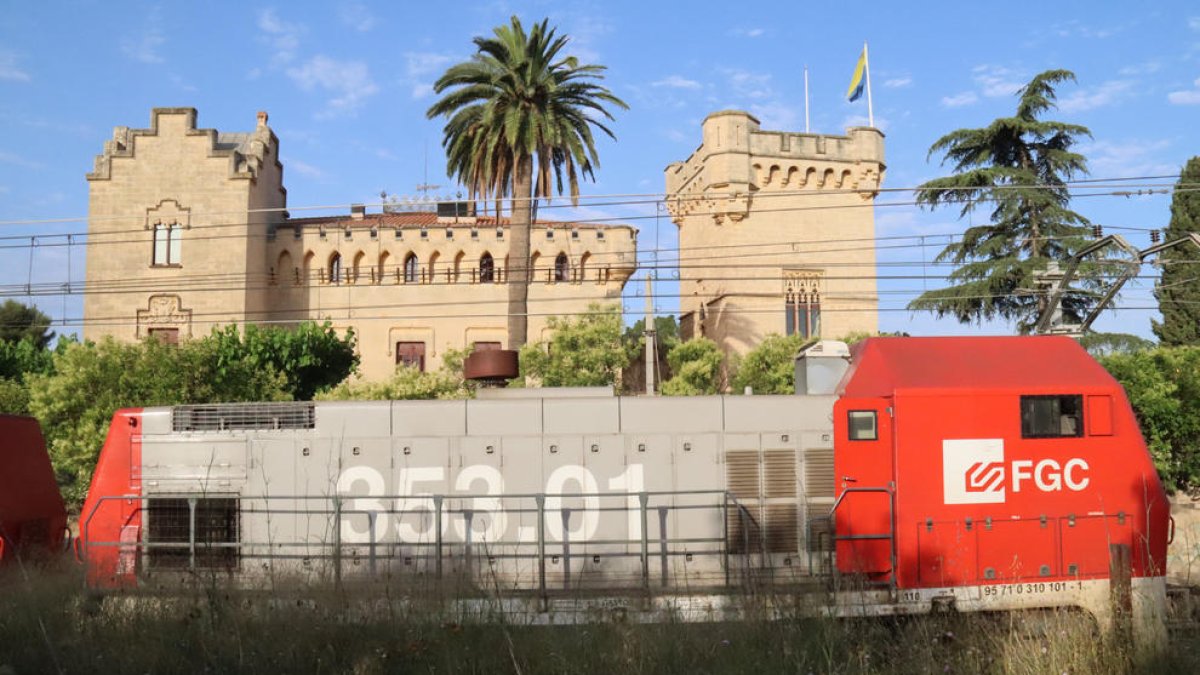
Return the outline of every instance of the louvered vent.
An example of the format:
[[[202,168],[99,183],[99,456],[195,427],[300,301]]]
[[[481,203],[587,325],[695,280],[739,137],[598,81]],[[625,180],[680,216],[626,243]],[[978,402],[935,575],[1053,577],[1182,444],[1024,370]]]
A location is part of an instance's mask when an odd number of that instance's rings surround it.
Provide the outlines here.
[[[172,413],[172,425],[174,431],[273,430],[288,429],[312,429],[315,425],[315,405],[310,402],[285,402],[279,403],[223,404],[176,406]]]
[[[799,526],[798,511],[795,504],[768,504],[765,508],[766,512],[765,525],[766,534],[765,539],[766,551],[774,553],[798,552],[799,544]]]
[[[728,544],[727,548],[731,554],[756,553],[760,551],[760,545],[762,530],[762,512],[760,507],[743,504],[740,509],[731,504],[728,510],[728,521],[727,526]]]
[[[829,516],[832,505],[831,503],[809,503],[806,507],[807,532],[808,536],[806,547],[809,552],[824,552],[833,550],[832,527]]]
[[[727,490],[740,500],[757,500],[759,496],[759,454],[757,450],[733,450],[726,452]]]
[[[807,499],[833,498],[835,494],[835,482],[833,450],[829,448],[809,449],[805,454],[805,495]]]
[[[765,450],[764,455],[764,466],[763,477],[765,498],[793,498],[797,496],[796,477],[796,454],[794,450]]]

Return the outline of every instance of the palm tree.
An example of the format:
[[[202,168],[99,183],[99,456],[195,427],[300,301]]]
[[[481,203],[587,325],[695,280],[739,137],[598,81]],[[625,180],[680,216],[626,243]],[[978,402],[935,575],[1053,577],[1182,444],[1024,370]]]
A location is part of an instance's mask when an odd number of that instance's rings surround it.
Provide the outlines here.
[[[943,163],[952,163],[955,174],[923,183],[917,194],[918,203],[931,208],[952,204],[962,205],[960,215],[965,217],[981,204],[991,204],[990,223],[967,228],[960,241],[948,245],[934,260],[958,265],[949,276],[951,286],[924,293],[909,304],[909,309],[933,311],[939,316],[950,315],[964,323],[997,317],[1016,319],[1022,333],[1032,327],[1047,304],[1047,295],[1035,293],[1038,273],[1052,260],[1063,260],[1086,243],[1088,219],[1069,209],[1068,180],[1087,171],[1085,158],[1072,150],[1078,139],[1092,135],[1084,126],[1040,119],[1041,115],[1056,106],[1055,85],[1076,79],[1068,70],[1051,70],[1038,74],[1017,93],[1018,103],[1015,116],[996,119],[984,128],[956,130],[940,138],[930,147],[929,155],[944,153]],[[1063,295],[1063,317],[1072,324],[1080,321],[1097,297],[1089,291],[1100,286],[1103,264],[1093,264],[1079,269],[1083,288]]]
[[[449,92],[426,111],[429,118],[447,117],[442,144],[447,153],[447,172],[467,187],[471,199],[495,199],[498,215],[503,197],[511,197],[511,225],[508,321],[509,349],[519,349],[527,341],[527,303],[529,276],[531,205],[534,198],[552,197],[552,188],[562,195],[564,175],[574,204],[578,203],[579,177],[592,178],[599,162],[592,133],[592,127],[615,139],[604,120],[614,120],[605,103],[625,109],[629,106],[595,81],[603,78],[604,65],[581,65],[575,57],[559,55],[569,41],[543,20],[527,32],[515,15],[509,24],[495,28],[493,37],[475,37],[477,52],[470,60],[451,66],[434,84],[435,93]]]

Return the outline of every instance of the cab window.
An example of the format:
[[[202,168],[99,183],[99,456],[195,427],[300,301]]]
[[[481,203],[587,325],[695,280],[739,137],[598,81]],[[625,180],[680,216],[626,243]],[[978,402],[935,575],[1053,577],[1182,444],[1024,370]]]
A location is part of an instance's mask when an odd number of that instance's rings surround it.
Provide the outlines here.
[[[1083,433],[1082,395],[1038,395],[1038,396],[1021,396],[1021,429],[1023,438],[1048,438],[1081,437]]]
[[[872,410],[848,411],[848,427],[850,440],[867,441],[873,441],[878,439],[877,418],[877,412]]]

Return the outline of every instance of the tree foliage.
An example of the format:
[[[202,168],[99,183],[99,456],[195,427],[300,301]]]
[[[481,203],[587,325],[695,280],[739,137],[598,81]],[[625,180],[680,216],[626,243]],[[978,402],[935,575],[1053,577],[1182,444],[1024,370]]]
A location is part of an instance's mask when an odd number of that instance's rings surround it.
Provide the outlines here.
[[[754,394],[793,394],[795,390],[795,359],[801,348],[807,343],[800,335],[784,336],[773,334],[767,336],[758,346],[746,354],[738,363],[736,373],[733,379],[733,392],[741,393],[750,386]]]
[[[442,355],[442,367],[435,371],[423,372],[414,367],[400,365],[388,380],[380,382],[371,382],[348,378],[337,386],[317,394],[316,400],[402,400],[425,399],[455,399],[472,398],[476,384],[463,379],[462,363],[467,354],[467,350],[449,350]]]
[[[592,178],[599,161],[592,128],[614,137],[606,122],[614,118],[605,105],[627,108],[625,103],[595,81],[603,79],[604,66],[580,64],[576,57],[562,55],[568,41],[544,20],[527,31],[515,15],[508,24],[495,27],[492,37],[475,37],[476,54],[469,60],[452,66],[434,83],[434,92],[445,95],[427,110],[428,118],[446,117],[442,144],[447,153],[447,172],[468,188],[471,198],[494,199],[512,198],[512,232],[508,276],[509,298],[509,345],[516,349],[525,344],[527,336],[526,304],[528,291],[532,198],[562,194],[565,176],[573,202],[579,197],[579,177]]]
[[[110,337],[98,343],[73,343],[54,355],[53,373],[28,377],[31,413],[39,419],[47,440],[49,452],[66,499],[77,505],[83,498],[112,416],[120,408],[202,403],[289,399],[284,378],[269,367],[249,359],[233,360],[223,357],[217,340],[205,339],[188,341],[174,347],[151,339],[138,343],[118,343]]]
[[[724,356],[717,344],[709,338],[699,337],[683,342],[676,342],[675,346],[668,352],[667,358],[673,376],[662,384],[662,394],[670,396],[710,395],[719,393],[721,388],[720,367]]]
[[[1200,345],[1200,278],[1196,273],[1196,261],[1198,252],[1193,245],[1163,250],[1159,259],[1162,264],[1162,277],[1154,292],[1163,318],[1161,322],[1152,320],[1152,330],[1163,345]],[[1168,242],[1200,231],[1200,193],[1188,185],[1200,184],[1200,156],[1190,159],[1181,172],[1172,200],[1170,223],[1164,234]]]
[[[522,379],[538,381],[542,386],[611,386],[617,383],[620,371],[627,363],[626,353],[621,343],[621,320],[620,307],[616,305],[601,305],[592,303],[586,313],[575,318],[549,317],[548,326],[552,333],[548,342],[530,343],[520,350],[520,366]]]
[[[1124,387],[1157,468],[1165,483],[1178,488],[1200,487],[1200,347],[1161,347],[1156,349],[1101,357],[1100,362]]]
[[[955,174],[923,183],[916,200],[927,208],[960,205],[960,217],[966,217],[982,204],[990,207],[990,223],[969,227],[960,240],[949,244],[934,261],[955,264],[947,287],[923,293],[909,304],[909,309],[934,311],[939,317],[949,315],[964,323],[999,317],[1017,321],[1021,331],[1030,329],[1046,306],[1047,296],[1030,292],[1037,288],[1036,274],[1046,268],[1049,261],[1065,259],[1085,244],[1088,220],[1069,208],[1068,180],[1088,172],[1085,158],[1073,150],[1078,141],[1091,135],[1085,126],[1041,119],[1043,114],[1056,107],[1056,85],[1076,79],[1068,70],[1051,70],[1038,74],[1018,92],[1016,115],[995,119],[988,127],[956,130],[935,141],[928,155],[944,154],[943,163],[951,163]],[[1079,278],[1082,288],[1068,291],[1061,300],[1065,322],[1079,323],[1097,299],[1092,291],[1100,286],[1101,265],[1080,267]]]
[[[12,343],[28,340],[39,348],[45,348],[53,338],[56,333],[48,330],[52,319],[35,307],[25,305],[11,299],[5,301],[0,307],[0,341]]]
[[[314,322],[304,322],[293,328],[248,326],[242,331],[235,324],[214,330],[210,338],[214,343],[218,369],[231,365],[235,367],[244,362],[266,368],[282,374],[286,382],[286,391],[296,400],[311,400],[318,391],[335,386],[356,371],[359,361],[356,351],[356,338],[352,329],[342,338],[328,321],[320,326]]]
[[[1156,346],[1154,342],[1135,335],[1122,333],[1087,332],[1078,339],[1081,346],[1092,356],[1096,358],[1114,354],[1126,354],[1151,349]]]

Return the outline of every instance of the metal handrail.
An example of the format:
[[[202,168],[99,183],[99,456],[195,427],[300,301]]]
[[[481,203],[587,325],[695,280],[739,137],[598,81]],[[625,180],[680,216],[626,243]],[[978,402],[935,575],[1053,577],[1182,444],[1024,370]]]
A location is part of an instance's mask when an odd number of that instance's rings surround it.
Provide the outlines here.
[[[891,569],[889,571],[891,578],[890,584],[894,587],[896,583],[897,557],[897,550],[895,536],[895,490],[891,487],[845,487],[835,500],[829,515],[831,529],[836,554],[836,542],[841,541],[868,540],[890,540],[889,548]],[[889,507],[888,520],[889,531],[884,534],[852,535],[838,535],[835,517],[837,510],[847,495],[852,493],[880,493],[887,494]]]
[[[484,555],[490,560],[538,560],[538,589],[544,597],[547,592],[546,557],[564,557],[564,585],[570,587],[570,544],[638,547],[638,551],[605,551],[605,558],[641,558],[641,587],[650,590],[649,560],[655,553],[662,561],[662,585],[669,585],[667,559],[685,556],[720,556],[729,582],[728,508],[732,506],[757,527],[757,519],[735,496],[724,490],[695,490],[691,491],[644,491],[632,493],[510,493],[494,495],[451,494],[427,495],[247,495],[207,492],[177,492],[148,495],[109,495],[98,497],[81,523],[84,564],[88,565],[89,551],[112,547],[134,547],[139,554],[154,550],[188,550],[187,570],[197,570],[197,551],[236,549],[245,559],[332,559],[335,580],[340,583],[343,549],[366,547],[370,571],[375,573],[380,547],[397,553],[405,547],[417,555],[404,556],[406,565],[413,558],[433,560],[439,580],[443,575],[443,559],[448,545],[443,536],[444,525],[433,527],[432,541],[376,541],[376,519],[383,514],[412,514],[421,510],[391,507],[395,504],[429,503],[435,523],[449,523],[448,516],[463,516],[464,538],[452,545],[462,548],[466,560],[476,558],[473,520],[476,513],[492,511],[451,504],[456,500],[488,499],[500,504],[506,501],[533,499],[535,508],[503,509],[508,514],[537,514],[537,541],[503,540],[484,542],[487,547],[516,549],[512,552],[490,551]],[[331,516],[331,531],[320,542],[276,541],[197,542],[196,503],[205,498],[236,499],[242,514]],[[151,542],[143,532],[138,542],[96,541],[89,536],[98,513],[111,502],[138,499],[135,513],[145,510],[152,501],[187,499],[189,507],[188,542]],[[561,540],[550,551],[546,535],[547,499],[579,499],[584,498],[622,499],[621,506],[599,506],[589,512],[630,512],[635,508],[641,512],[640,537],[571,542],[568,522],[579,507],[561,507],[564,527]],[[721,535],[712,537],[670,537],[665,525],[668,512],[687,509],[712,509],[722,516]],[[344,542],[341,533],[345,516],[367,516],[367,542]],[[257,510],[241,508],[247,502],[276,502],[289,500],[327,502],[328,506]],[[710,504],[651,504],[654,497],[695,497],[720,496]],[[387,509],[347,508],[346,500],[372,499],[390,503]],[[656,547],[649,539],[649,511],[657,510],[661,524]],[[285,551],[317,547],[329,554],[289,553]],[[701,545],[690,550],[671,550],[673,545]],[[265,555],[254,553],[255,548],[271,550]],[[637,497],[637,505],[630,504],[630,497]],[[537,551],[524,552],[536,545]],[[750,556],[747,546],[742,555]]]

